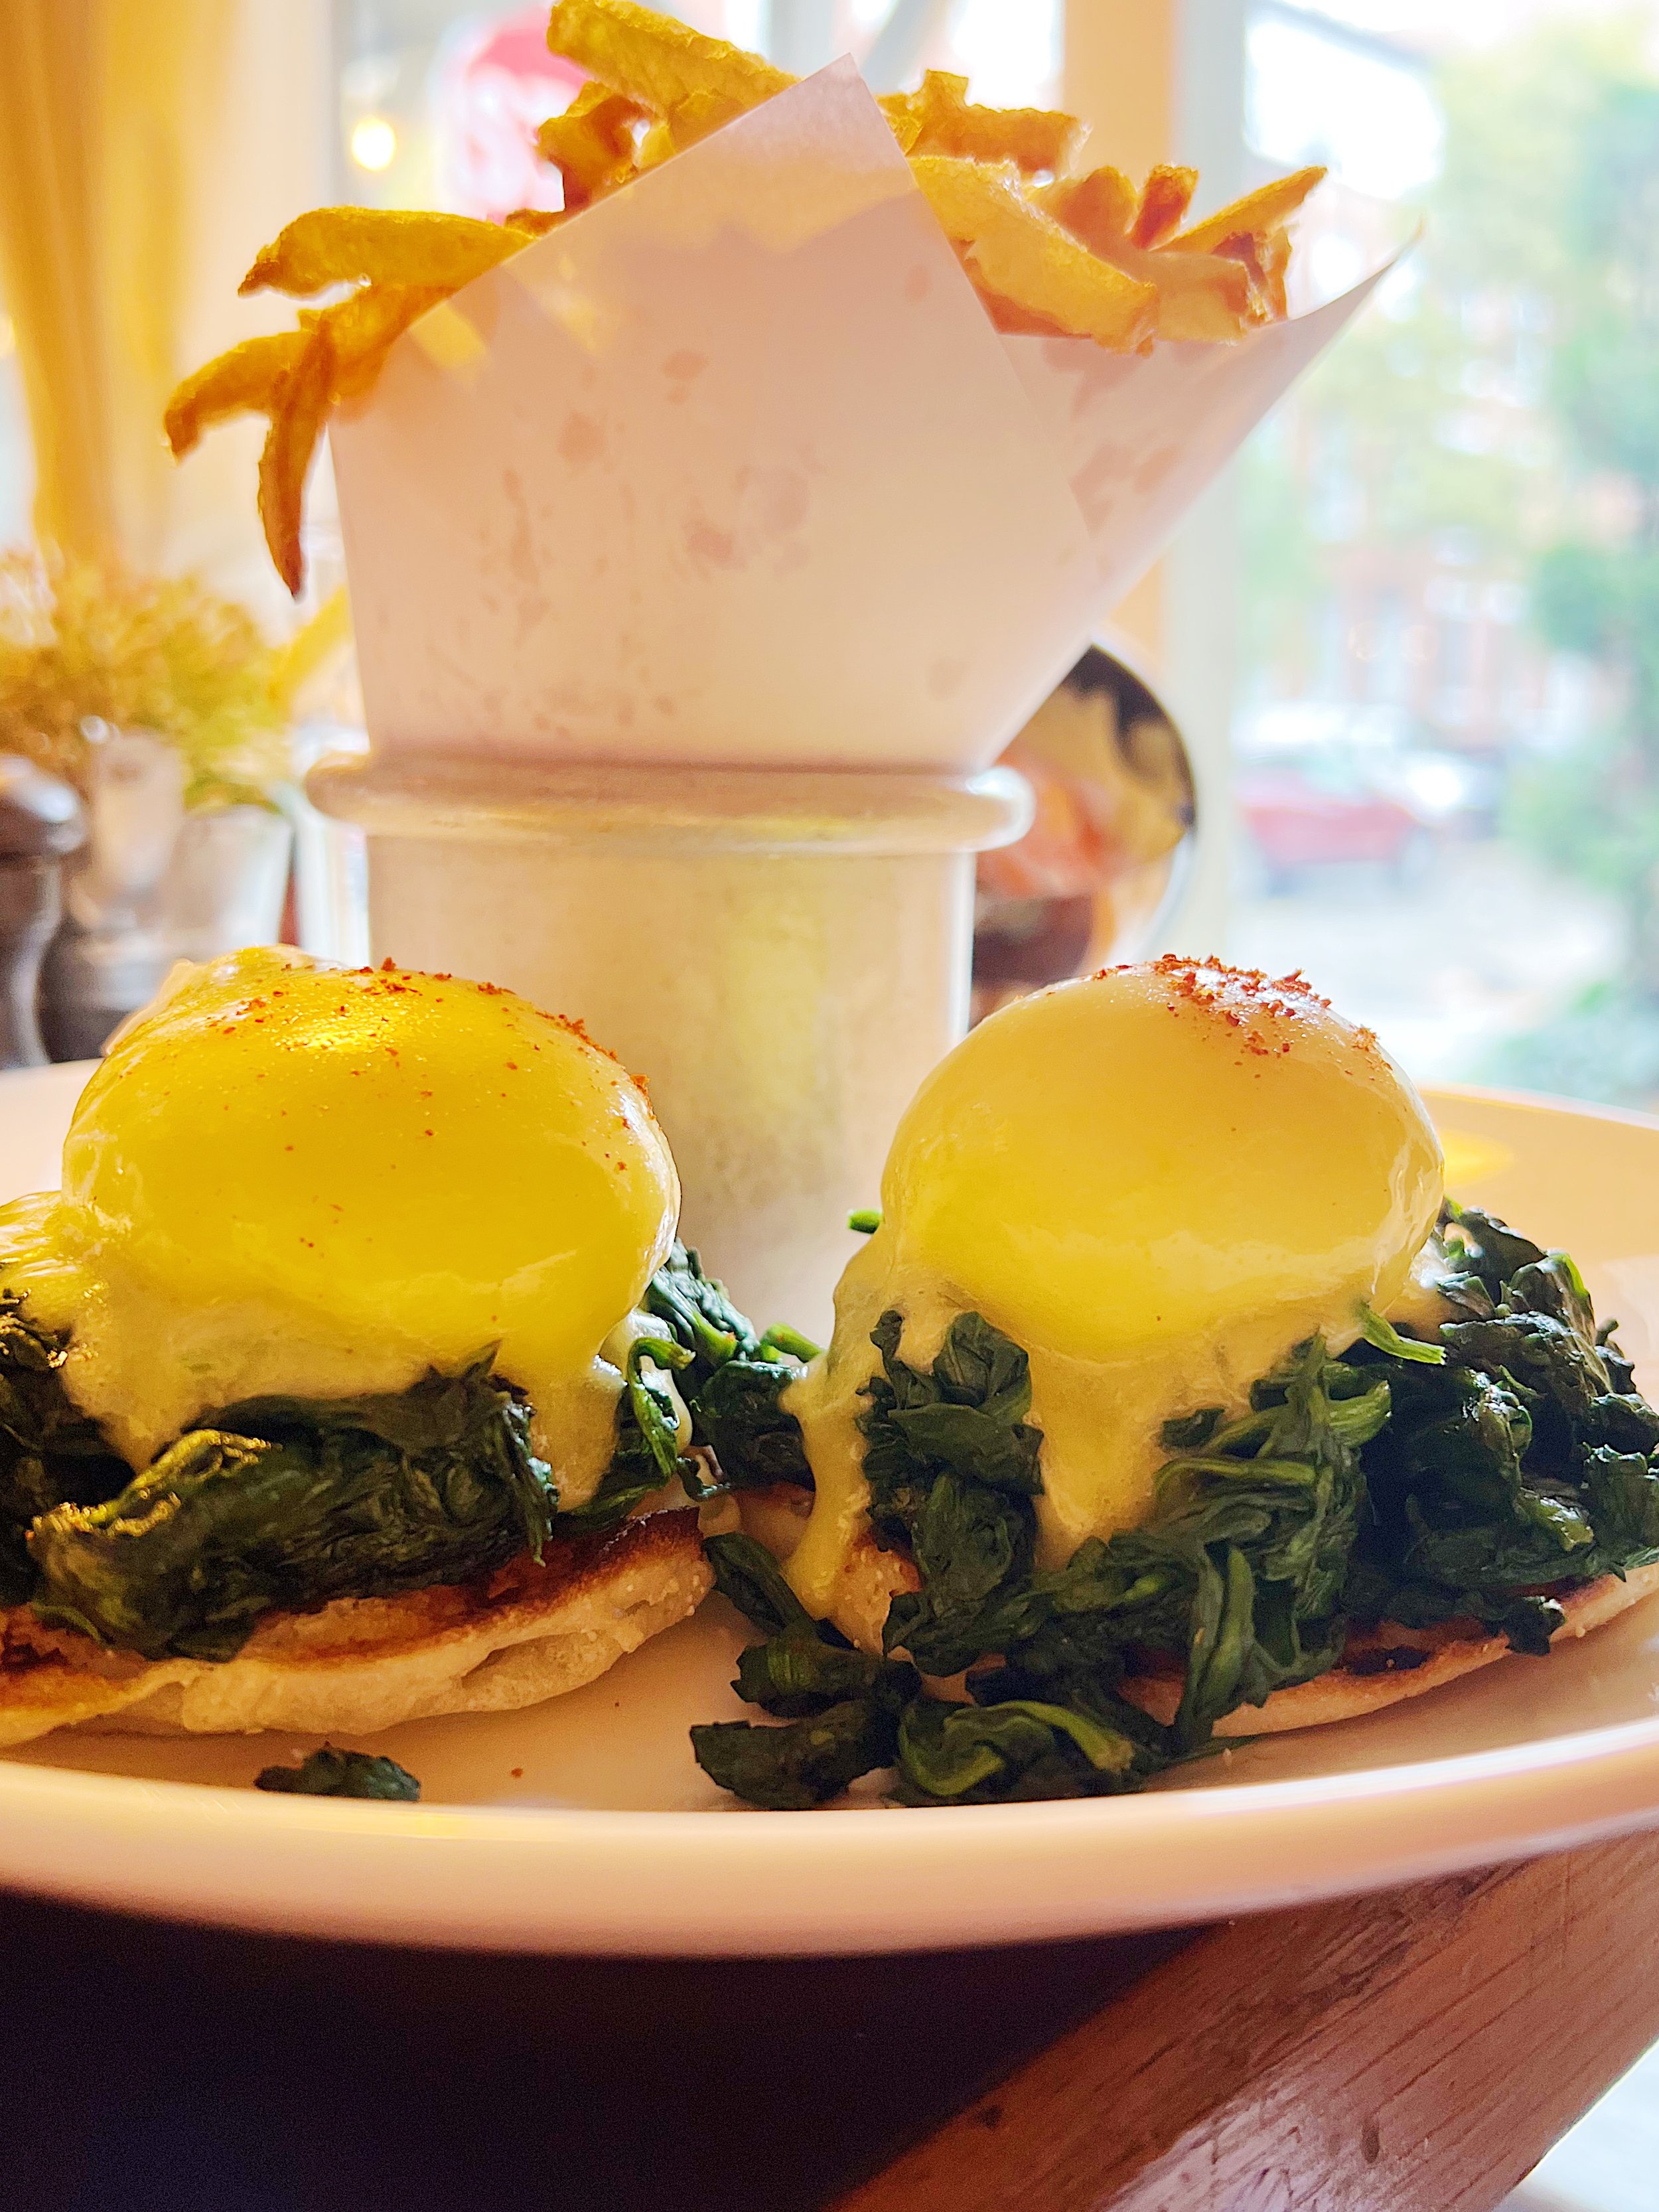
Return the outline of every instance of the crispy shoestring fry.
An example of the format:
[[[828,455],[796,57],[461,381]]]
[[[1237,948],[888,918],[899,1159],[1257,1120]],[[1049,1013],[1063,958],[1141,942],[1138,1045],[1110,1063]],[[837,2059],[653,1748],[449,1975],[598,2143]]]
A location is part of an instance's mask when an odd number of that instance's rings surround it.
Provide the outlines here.
[[[316,209],[295,219],[256,258],[238,289],[244,295],[269,289],[305,298],[343,283],[416,283],[452,293],[518,250],[525,240],[498,225],[454,215],[345,207]]]
[[[301,531],[304,484],[314,450],[331,406],[334,360],[328,330],[318,327],[307,333],[304,351],[278,386],[259,465],[258,508],[268,548],[279,574],[296,598],[303,584]]]
[[[557,0],[550,20],[546,40],[551,52],[577,63],[601,82],[658,117],[670,116],[694,93],[730,103],[732,114],[756,105],[796,82],[789,74],[727,42],[709,37],[628,0]]]
[[[206,428],[245,411],[270,411],[277,386],[297,362],[306,345],[303,332],[295,331],[250,338],[213,360],[180,383],[170,398],[164,417],[164,428],[175,460],[191,452]]]
[[[1214,252],[1229,239],[1241,235],[1264,235],[1281,228],[1327,173],[1322,166],[1304,168],[1262,185],[1235,203],[1168,240],[1170,252]]]
[[[635,125],[648,119],[648,110],[593,77],[579,92],[568,109],[543,123],[537,135],[537,147],[542,158],[557,167],[562,178],[565,210],[573,213],[627,181],[635,170]]]
[[[967,77],[928,70],[917,92],[887,96],[879,102],[906,152],[950,156],[994,163],[1011,160],[1022,173],[1060,174],[1067,168],[1086,131],[1078,118],[1061,112],[1031,109],[1000,110],[969,103]]]
[[[298,331],[246,340],[180,383],[168,404],[164,427],[176,458],[189,453],[209,426],[242,411],[264,412],[270,424],[260,466],[259,508],[274,563],[295,592],[303,577],[300,529],[304,483],[317,442],[335,405],[369,392],[393,343],[419,316],[550,230],[797,81],[767,61],[627,0],[557,0],[548,24],[548,46],[589,71],[589,82],[538,134],[538,150],[562,178],[563,210],[518,209],[498,224],[450,215],[338,207],[302,214],[258,255],[240,289],[309,298],[349,286],[343,296],[301,312]],[[1146,350],[1157,341],[1224,343],[1285,313],[1286,222],[1324,172],[1310,167],[1270,183],[1182,232],[1196,173],[1168,164],[1153,168],[1140,189],[1113,167],[1074,170],[1085,126],[1059,111],[992,109],[969,102],[966,78],[930,70],[915,91],[884,98],[879,104],[921,188],[997,329],[1087,338],[1115,351]]]
[[[1190,167],[1158,166],[1149,172],[1129,234],[1132,244],[1150,251],[1165,243],[1178,229],[1191,201],[1198,179],[1198,171]]]
[[[982,276],[988,289],[1024,313],[1120,350],[1133,350],[1151,335],[1156,319],[1156,289],[1098,258],[1060,223],[1021,196],[1013,164],[992,167],[962,158],[912,155],[912,172],[947,236],[965,252],[965,265]]]

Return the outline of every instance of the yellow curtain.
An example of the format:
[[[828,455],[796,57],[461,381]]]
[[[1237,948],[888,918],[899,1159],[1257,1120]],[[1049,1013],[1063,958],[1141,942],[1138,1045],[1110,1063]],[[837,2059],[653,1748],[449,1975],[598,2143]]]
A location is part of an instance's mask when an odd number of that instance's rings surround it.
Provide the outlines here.
[[[15,326],[36,461],[37,535],[78,555],[118,551],[144,568],[201,567],[222,585],[261,595],[247,440],[175,473],[160,433],[161,410],[175,380],[221,345],[271,324],[272,308],[235,301],[236,282],[259,245],[299,209],[325,197],[330,154],[327,0],[0,0],[0,291]]]

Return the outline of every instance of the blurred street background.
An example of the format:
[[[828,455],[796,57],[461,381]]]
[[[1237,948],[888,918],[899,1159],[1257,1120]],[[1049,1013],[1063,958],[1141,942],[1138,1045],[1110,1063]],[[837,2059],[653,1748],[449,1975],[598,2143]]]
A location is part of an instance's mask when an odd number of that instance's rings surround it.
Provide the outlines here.
[[[1326,291],[1352,279],[1420,224],[1422,234],[1348,336],[1251,443],[1239,471],[1239,641],[1232,750],[1237,818],[1231,951],[1257,965],[1301,965],[1344,1007],[1369,1019],[1421,1078],[1486,1080],[1647,1106],[1659,1102],[1659,106],[1651,9],[1491,0],[1447,9],[1413,0],[1335,0],[1317,9],[1256,0],[1247,32],[1246,142],[1268,164],[1325,160],[1346,190],[1304,228],[1306,274]]]

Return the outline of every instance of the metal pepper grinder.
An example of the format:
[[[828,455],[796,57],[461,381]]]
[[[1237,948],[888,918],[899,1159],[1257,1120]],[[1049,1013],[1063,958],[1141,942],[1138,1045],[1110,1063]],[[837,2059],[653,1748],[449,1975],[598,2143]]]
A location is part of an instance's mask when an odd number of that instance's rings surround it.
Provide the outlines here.
[[[62,915],[61,862],[85,842],[86,829],[80,801],[72,788],[20,756],[0,755],[0,1070],[44,1065],[47,1060],[38,1024],[36,1006],[41,960]]]

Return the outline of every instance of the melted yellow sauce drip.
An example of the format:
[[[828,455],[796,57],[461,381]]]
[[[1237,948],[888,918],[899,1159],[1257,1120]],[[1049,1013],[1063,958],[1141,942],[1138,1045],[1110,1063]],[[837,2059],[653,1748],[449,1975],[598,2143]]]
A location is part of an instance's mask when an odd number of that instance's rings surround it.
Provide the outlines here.
[[[878,1365],[868,1332],[888,1308],[905,1316],[902,1356],[925,1367],[955,1312],[980,1312],[1030,1355],[1033,1423],[1044,1431],[1039,1545],[1046,1564],[1063,1563],[1083,1539],[1136,1525],[1151,1504],[1164,1420],[1205,1404],[1242,1409],[1251,1382],[1316,1331],[1336,1352],[1354,1340],[1363,1304],[1386,1311],[1402,1293],[1441,1203],[1440,1151],[1420,1100],[1379,1046],[1299,987],[1167,961],[1060,986],[994,1014],[935,1070],[900,1123],[883,1178],[883,1224],[843,1276],[830,1348],[791,1394],[818,1485],[813,1516],[787,1571],[808,1606],[831,1605],[848,1549],[864,1523],[860,1388]]]

